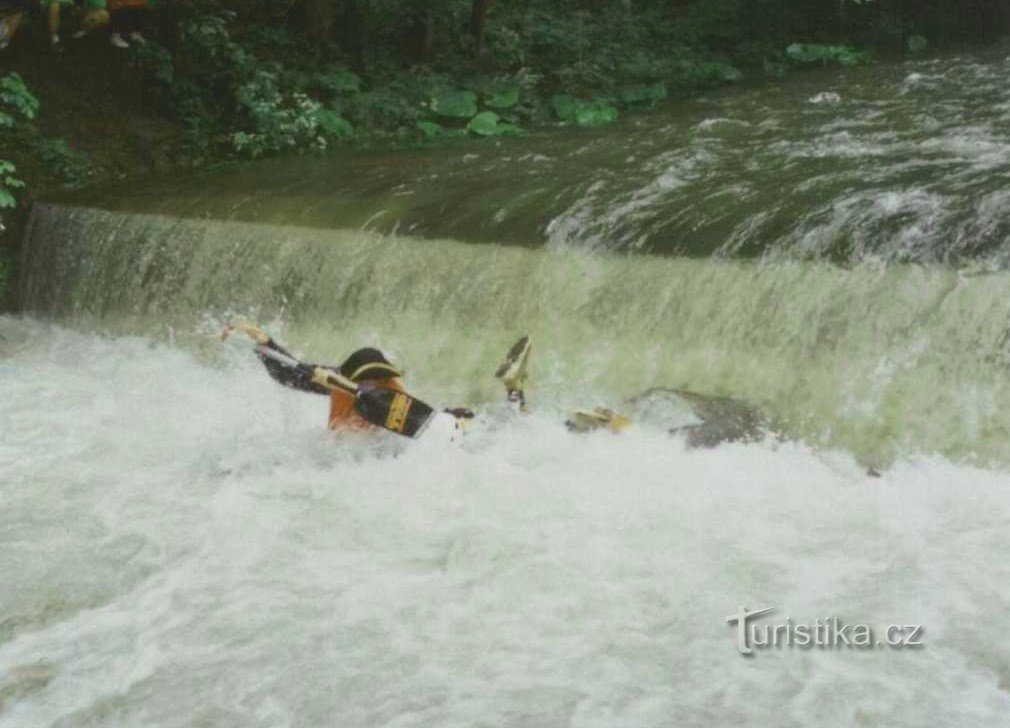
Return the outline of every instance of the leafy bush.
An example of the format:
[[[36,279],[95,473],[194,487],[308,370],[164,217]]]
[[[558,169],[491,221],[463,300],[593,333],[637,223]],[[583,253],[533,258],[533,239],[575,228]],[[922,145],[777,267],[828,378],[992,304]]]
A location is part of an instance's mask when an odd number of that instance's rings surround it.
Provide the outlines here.
[[[23,187],[25,183],[15,176],[16,168],[14,164],[4,160],[0,160],[0,210],[14,208],[17,203],[13,190]],[[0,230],[3,229],[2,219],[4,218],[0,217]]]
[[[487,88],[484,95],[484,103],[488,106],[497,109],[507,109],[513,107],[518,103],[520,95],[520,85],[510,80],[495,79]]]
[[[432,100],[431,108],[434,113],[440,116],[454,118],[468,118],[474,116],[477,112],[477,97],[472,91],[451,91],[440,95]]]
[[[72,148],[63,139],[51,139],[36,135],[32,135],[27,143],[33,153],[42,163],[46,170],[62,184],[68,187],[76,187],[86,182],[92,176],[92,167],[90,159],[86,153]]]
[[[16,120],[15,116],[19,116],[25,119],[33,119],[36,115],[40,105],[38,100],[28,89],[20,75],[16,73],[8,73],[0,78],[0,127],[12,127]]]
[[[624,109],[653,106],[663,101],[740,80],[748,67],[778,78],[792,65],[864,62],[868,56],[847,45],[796,44],[783,51],[789,38],[816,38],[820,32],[804,20],[833,15],[839,6],[812,11],[797,0],[716,0],[672,4],[665,0],[532,0],[493,4],[486,31],[486,54],[476,59],[473,39],[465,32],[470,2],[445,0],[332,3],[334,25],[328,34],[297,19],[305,4],[289,0],[198,0],[165,6],[172,25],[167,48],[151,43],[134,51],[134,59],[165,91],[164,97],[184,124],[199,158],[220,155],[256,156],[283,151],[320,151],[334,142],[384,140],[411,142],[462,135],[494,136],[555,119],[583,127],[612,123]],[[352,7],[356,15],[338,15]]]
[[[491,111],[484,111],[475,115],[467,125],[467,129],[471,132],[479,136],[499,136],[509,134],[516,134],[521,131],[518,126],[502,121],[501,117],[496,113]]]
[[[21,124],[34,118],[39,108],[39,101],[28,89],[19,75],[14,72],[0,76],[0,141],[10,145]],[[2,212],[16,206],[17,202],[14,191],[23,187],[25,183],[17,176],[15,164],[0,158],[0,232],[4,229]]]
[[[551,101],[552,106],[557,116],[561,121],[585,127],[606,125],[615,122],[619,115],[618,109],[606,99],[600,98],[589,100],[577,99],[567,95],[560,94],[554,96]]]

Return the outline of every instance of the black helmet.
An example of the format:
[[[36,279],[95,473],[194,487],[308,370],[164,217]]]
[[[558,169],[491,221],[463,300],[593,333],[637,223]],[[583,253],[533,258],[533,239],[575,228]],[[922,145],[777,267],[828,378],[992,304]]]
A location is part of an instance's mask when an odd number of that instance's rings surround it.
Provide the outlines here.
[[[373,348],[362,348],[352,353],[343,363],[340,367],[340,373],[355,382],[370,381],[402,376],[400,370],[387,360],[380,350]]]

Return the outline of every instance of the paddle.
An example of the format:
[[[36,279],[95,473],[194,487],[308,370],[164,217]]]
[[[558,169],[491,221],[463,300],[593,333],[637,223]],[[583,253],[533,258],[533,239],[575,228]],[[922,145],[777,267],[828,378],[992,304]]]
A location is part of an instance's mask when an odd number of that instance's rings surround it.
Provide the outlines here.
[[[501,380],[506,388],[508,402],[518,405],[518,410],[524,413],[528,411],[525,396],[525,384],[527,376],[527,369],[531,348],[530,335],[524,335],[509,350],[504,361],[495,372],[495,377]]]
[[[363,419],[380,428],[411,438],[419,437],[435,415],[435,409],[406,393],[391,389],[363,387],[339,373],[323,367],[313,367],[267,346],[271,339],[254,326],[236,326],[249,334],[259,345],[256,350],[260,355],[271,359],[281,365],[307,374],[313,382],[328,389],[345,391],[355,397],[354,408]],[[232,330],[232,326],[226,326],[222,333],[222,340],[226,339]]]

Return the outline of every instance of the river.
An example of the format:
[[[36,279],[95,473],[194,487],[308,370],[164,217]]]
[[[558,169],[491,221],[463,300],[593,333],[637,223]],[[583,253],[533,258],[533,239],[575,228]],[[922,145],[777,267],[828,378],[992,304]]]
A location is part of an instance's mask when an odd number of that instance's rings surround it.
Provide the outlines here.
[[[517,139],[426,149],[276,160],[68,195],[36,205],[26,240],[21,315],[0,317],[0,699],[0,727],[57,726],[509,726],[1010,726],[1010,569],[1001,551],[1010,532],[1010,349],[1010,192],[1010,60],[987,54],[807,73],[776,85],[717,92],[590,131],[545,130]],[[312,360],[337,362],[357,345],[376,344],[405,365],[411,390],[436,403],[475,405],[482,421],[455,445],[335,436],[324,429],[325,402],[274,386],[242,342],[217,340],[221,321],[234,314],[254,318]],[[612,404],[655,384],[751,400],[766,412],[776,431],[763,442],[698,450],[646,423],[620,435],[570,435],[560,423],[571,407]],[[777,621],[923,626],[920,648],[767,649],[742,657],[727,619],[741,607],[777,607]],[[534,336],[530,417],[504,421],[493,370],[510,342],[526,331]]]

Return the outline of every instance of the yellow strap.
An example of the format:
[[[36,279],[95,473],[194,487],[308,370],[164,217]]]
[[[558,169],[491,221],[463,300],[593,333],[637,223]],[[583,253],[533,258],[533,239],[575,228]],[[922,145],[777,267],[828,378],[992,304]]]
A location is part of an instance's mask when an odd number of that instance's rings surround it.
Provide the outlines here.
[[[399,392],[394,398],[390,406],[385,423],[386,428],[397,433],[402,432],[406,422],[408,414],[413,402],[412,398],[407,395]]]

